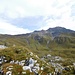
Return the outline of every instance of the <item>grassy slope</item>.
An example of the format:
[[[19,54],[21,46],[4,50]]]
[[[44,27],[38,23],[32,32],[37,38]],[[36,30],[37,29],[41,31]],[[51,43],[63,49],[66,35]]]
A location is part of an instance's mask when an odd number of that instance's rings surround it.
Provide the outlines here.
[[[39,62],[41,65],[42,67],[42,64],[46,64],[43,66],[48,66],[47,64],[43,62],[39,59],[35,57],[36,53],[39,57],[41,57],[45,55],[50,54],[54,56],[60,56],[62,57],[67,61],[63,62],[63,65],[67,63],[68,64],[72,63],[70,62],[75,62],[75,37],[74,35],[66,34],[68,35],[63,34],[59,36],[54,38],[54,39],[49,35],[45,35],[39,36],[41,35],[36,35],[32,34],[34,35],[29,35],[25,36],[27,35],[19,36],[5,36],[1,35],[0,38],[0,44],[4,44],[4,45],[8,46],[8,48],[3,50],[0,49],[0,55],[2,55],[6,56],[7,60],[10,61],[11,59],[18,60],[27,59],[25,58],[29,57],[27,58],[32,57],[27,53],[31,52],[35,53],[34,54],[33,58],[39,60]],[[50,69],[49,70],[51,71],[54,69],[49,65],[51,67],[49,67]],[[7,64],[4,64],[5,67]],[[46,67],[47,70],[45,71],[49,71],[48,70]]]
[[[55,37],[54,40],[52,40],[50,35],[47,34],[43,35],[39,34],[41,35],[34,34],[36,35],[33,34],[31,35],[29,35],[25,36],[27,35],[19,36],[2,36],[1,34],[0,39],[0,44],[3,44],[7,46],[12,47],[14,45],[19,46],[17,47],[22,46],[24,46],[22,47],[28,48],[28,49],[36,54],[41,57],[42,56],[47,54],[56,55],[63,56],[61,57],[68,58],[75,59],[74,57],[75,57],[74,53],[75,55],[75,37],[74,36],[70,34],[65,34],[67,35],[64,34],[63,36],[63,34],[58,37]]]

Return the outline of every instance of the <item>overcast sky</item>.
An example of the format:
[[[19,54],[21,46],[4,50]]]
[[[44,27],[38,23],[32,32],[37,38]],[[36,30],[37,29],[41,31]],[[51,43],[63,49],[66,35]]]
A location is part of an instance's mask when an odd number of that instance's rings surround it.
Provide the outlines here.
[[[15,34],[23,34],[31,32],[35,30],[39,30],[43,29],[46,30],[46,29],[58,26],[64,27],[70,29],[75,30],[75,0],[0,0],[0,34],[10,34],[14,35]]]

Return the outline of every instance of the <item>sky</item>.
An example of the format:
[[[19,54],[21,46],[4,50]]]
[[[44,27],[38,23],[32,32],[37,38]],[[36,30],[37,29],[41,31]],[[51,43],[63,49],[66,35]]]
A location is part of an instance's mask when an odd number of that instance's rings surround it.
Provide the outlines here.
[[[48,28],[52,28],[57,26],[64,27],[68,29],[75,30],[75,0],[0,0],[0,34],[9,34],[13,35],[20,34],[24,34],[32,32],[36,30],[47,30]]]

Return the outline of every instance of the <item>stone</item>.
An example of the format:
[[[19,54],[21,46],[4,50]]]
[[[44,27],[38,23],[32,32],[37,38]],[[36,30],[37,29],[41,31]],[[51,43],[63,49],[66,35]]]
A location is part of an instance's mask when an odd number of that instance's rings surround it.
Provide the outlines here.
[[[12,72],[11,71],[7,71],[6,74],[7,75],[12,75]]]

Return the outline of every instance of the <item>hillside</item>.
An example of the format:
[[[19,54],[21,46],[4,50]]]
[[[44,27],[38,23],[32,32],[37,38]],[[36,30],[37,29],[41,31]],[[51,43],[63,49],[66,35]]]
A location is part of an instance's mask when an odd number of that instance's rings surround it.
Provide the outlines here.
[[[66,50],[64,49],[70,50],[70,49],[74,50],[75,46],[75,31],[70,30],[65,28],[60,27],[56,27],[54,28],[50,28],[47,30],[35,31],[31,33],[18,35],[2,35],[1,33],[0,38],[0,44],[3,45],[8,46],[6,47],[11,47],[15,45],[16,46],[23,46],[28,48],[29,49],[30,49],[37,54],[39,53],[39,55],[41,51],[43,53],[41,54],[48,53],[48,51],[52,51],[53,52],[52,50]]]
[[[65,66],[71,65],[72,64],[75,62],[75,31],[61,27],[56,27],[54,28],[50,28],[47,30],[35,31],[31,33],[18,35],[6,35],[0,34],[0,45],[3,45],[7,47],[8,48],[3,49],[5,50],[1,49],[0,50],[0,57],[1,55],[4,56],[2,55],[7,56],[5,57],[9,60],[7,61],[10,61],[10,59],[17,61],[15,60],[23,60],[27,58],[25,57],[31,57],[26,55],[28,52],[31,52],[38,56],[40,61],[39,63],[41,63],[41,59],[44,58],[44,60],[48,63],[49,61],[51,67],[51,59],[54,63],[58,62],[56,63],[62,63],[63,66],[65,64]],[[65,60],[68,64],[68,65],[65,63],[63,62],[65,61],[56,61],[54,60],[56,56],[58,56]],[[45,57],[48,55],[52,55],[51,56],[50,58]],[[36,58],[33,56],[36,60],[38,58]],[[20,50],[18,49],[21,48]],[[53,70],[52,67],[51,69]],[[45,65],[47,65],[46,63]]]

